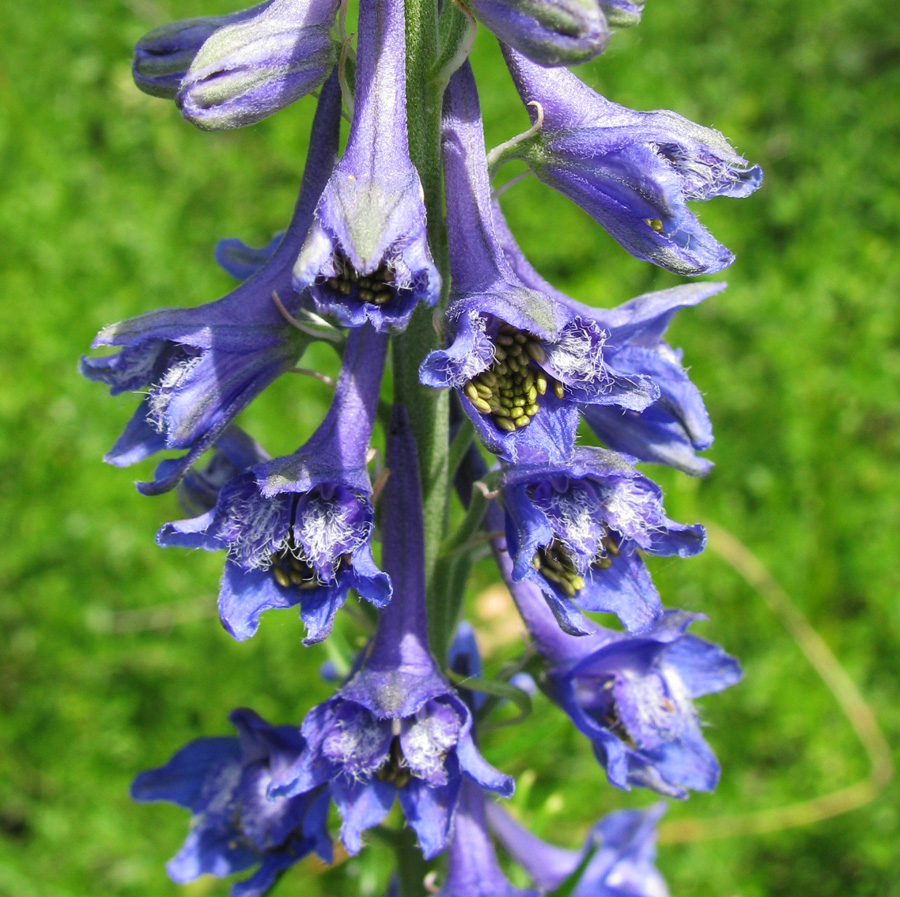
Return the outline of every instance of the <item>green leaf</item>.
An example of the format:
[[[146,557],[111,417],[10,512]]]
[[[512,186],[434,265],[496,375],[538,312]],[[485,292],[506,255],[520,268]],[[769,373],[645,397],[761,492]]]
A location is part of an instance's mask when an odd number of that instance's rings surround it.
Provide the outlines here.
[[[488,680],[459,676],[450,672],[449,676],[451,680],[457,687],[484,694],[496,699],[510,701],[518,708],[519,714],[514,718],[497,725],[511,725],[519,722],[528,717],[532,711],[532,704],[531,697],[524,691],[504,681],[498,680]]]

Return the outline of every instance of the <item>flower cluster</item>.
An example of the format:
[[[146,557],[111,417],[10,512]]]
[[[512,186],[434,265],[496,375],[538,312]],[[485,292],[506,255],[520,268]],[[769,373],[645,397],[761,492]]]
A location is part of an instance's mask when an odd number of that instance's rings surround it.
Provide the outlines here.
[[[294,214],[283,233],[261,250],[227,239],[216,250],[218,262],[241,283],[221,299],[195,308],[161,309],[103,329],[93,345],[114,351],[82,360],[84,376],[144,396],[106,460],[121,467],[173,450],[139,491],[152,495],[176,489],[188,515],[159,529],[159,545],[225,552],[218,608],[223,627],[239,642],[255,635],[264,611],[297,607],[308,645],[326,640],[350,594],[368,601],[369,636],[330,697],[292,725],[271,726],[249,709],[231,714],[239,737],[200,738],[133,782],[136,801],[172,801],[192,812],[188,841],[167,868],[175,882],[255,870],[231,889],[233,897],[261,895],[310,852],[330,863],[329,810],[334,803],[344,850],[357,854],[371,830],[382,832],[396,801],[426,861],[447,854],[437,893],[445,897],[526,897],[565,886],[575,896],[663,897],[667,890],[654,865],[654,829],[663,808],[611,814],[596,824],[581,851],[550,846],[524,830],[493,798],[511,796],[515,781],[487,761],[478,746],[478,727],[497,705],[537,683],[588,740],[611,785],[678,797],[715,787],[719,773],[693,701],[739,681],[741,669],[722,649],[687,632],[700,615],[664,609],[644,557],[691,557],[705,548],[705,530],[667,517],[660,488],[635,464],[649,461],[703,476],[713,433],[700,393],[664,336],[673,315],[720,292],[723,284],[685,284],[600,310],[559,293],[532,268],[512,236],[490,184],[497,167],[512,158],[583,208],[632,255],[682,275],[716,272],[733,260],[688,208],[688,201],[750,194],[762,179],[719,134],[670,112],[632,112],[595,93],[564,66],[602,53],[614,28],[638,23],[643,5],[629,0],[469,0],[432,6],[430,23],[407,21],[403,0],[360,0],[357,48],[346,35],[336,0],[269,0],[239,13],[177,22],[152,31],[136,47],[133,72],[141,90],[174,100],[186,119],[204,130],[250,125],[312,93],[318,96],[306,166]],[[240,412],[281,374],[291,371],[312,341],[328,341],[342,357],[331,407],[311,437],[292,454],[275,458],[234,423]],[[486,538],[530,636],[528,676],[484,683],[473,631],[460,618],[467,571]],[[487,154],[476,83],[467,59],[477,22],[496,34],[516,88],[535,120],[529,131]],[[446,533],[448,491],[447,433],[452,431],[455,484],[466,515],[457,532]],[[496,845],[524,870],[536,890],[516,889],[503,872]],[[429,343],[395,337],[421,318],[433,315],[438,336]],[[379,425],[386,439],[385,467],[372,483],[373,435]],[[388,414],[381,384],[392,345],[394,402]],[[422,892],[402,874],[391,887],[404,897]],[[605,628],[584,612],[614,614],[623,628]],[[578,443],[582,419],[601,444]],[[350,133],[341,154],[340,127],[345,104]],[[489,470],[474,440],[496,459]],[[423,50],[439,34],[434,60]]]

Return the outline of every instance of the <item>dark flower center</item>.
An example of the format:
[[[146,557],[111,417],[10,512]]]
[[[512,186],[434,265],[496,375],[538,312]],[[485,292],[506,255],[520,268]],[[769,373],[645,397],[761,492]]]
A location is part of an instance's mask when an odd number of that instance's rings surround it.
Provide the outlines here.
[[[302,557],[295,556],[288,547],[277,554],[271,555],[271,572],[277,584],[283,588],[287,588],[293,585],[305,590],[316,588],[321,584],[315,571]]]
[[[411,780],[412,775],[402,751],[399,737],[395,735],[391,742],[388,757],[378,769],[375,774],[380,781],[388,782],[398,788],[404,787]]]
[[[532,559],[532,566],[547,582],[558,587],[567,597],[572,598],[586,586],[585,580],[579,573],[571,553],[564,544],[554,537],[548,545],[539,547]],[[598,570],[607,570],[612,564],[612,560],[620,554],[618,538],[604,526],[604,534],[599,542],[597,552],[591,561],[591,568]]]
[[[539,398],[551,390],[559,400],[563,398],[563,384],[546,374],[538,365],[546,359],[546,354],[539,340],[532,335],[517,329],[508,324],[501,324],[494,341],[495,345],[494,360],[489,368],[467,382],[463,388],[465,395],[480,413],[491,416],[496,426],[503,431],[510,432],[526,427],[539,410]]]
[[[341,258],[336,263],[337,274],[326,281],[329,287],[344,296],[354,298],[360,302],[366,302],[381,306],[389,302],[395,295],[394,274],[383,261],[375,271],[369,274],[359,274],[348,260]]]
[[[579,575],[569,550],[555,538],[548,545],[539,547],[532,559],[532,566],[542,577],[552,585],[556,585],[565,595],[572,598],[585,587],[585,580]]]
[[[594,569],[604,570],[609,568],[612,563],[612,559],[620,555],[618,538],[604,526],[603,529],[604,533],[598,546],[597,552],[592,560],[591,565]]]

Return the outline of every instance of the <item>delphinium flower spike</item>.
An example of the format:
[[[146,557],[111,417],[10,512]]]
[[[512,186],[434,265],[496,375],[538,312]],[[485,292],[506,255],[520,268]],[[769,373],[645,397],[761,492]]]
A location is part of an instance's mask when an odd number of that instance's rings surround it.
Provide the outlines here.
[[[272,887],[284,871],[314,851],[325,862],[332,862],[332,845],[326,829],[328,796],[322,789],[293,797],[272,800],[267,797],[268,784],[304,749],[303,739],[294,727],[272,727],[251,710],[240,709],[230,715],[239,737],[218,737],[197,739],[178,751],[165,766],[138,774],[131,788],[132,799],[140,802],[163,801],[174,803],[191,811],[191,830],[183,847],[167,866],[170,877],[177,883],[187,883],[205,874],[223,877],[258,866],[253,875],[231,887],[230,897],[260,897]]]
[[[80,368],[85,377],[107,383],[113,396],[125,391],[147,391],[145,396],[121,437],[104,459],[115,466],[129,466],[165,449],[186,450],[179,460],[163,462],[152,482],[139,484],[140,491],[150,494],[170,490],[234,419],[269,383],[294,366],[314,336],[293,326],[278,310],[273,293],[290,313],[298,313],[304,300],[291,287],[291,264],[309,228],[317,200],[336,156],[341,100],[336,72],[323,88],[313,126],[310,151],[299,196],[290,225],[276,251],[262,269],[219,301],[194,308],[163,308],[105,328],[97,336],[92,346],[118,346],[119,352],[101,357],[85,357]]]
[[[523,867],[544,893],[558,888],[588,860],[572,892],[572,897],[668,897],[669,893],[664,880],[654,865],[656,853],[656,826],[666,807],[662,802],[647,810],[618,811],[608,814],[593,826],[581,851],[563,849],[544,842],[519,824],[498,804],[488,803],[487,814],[491,828],[513,859]]]
[[[732,263],[733,255],[710,235],[685,203],[719,196],[745,197],[757,189],[763,176],[758,166],[749,166],[719,132],[696,124],[670,111],[639,113],[613,103],[591,90],[575,75],[564,69],[543,69],[509,47],[504,47],[504,54],[523,102],[540,104],[543,125],[535,135],[513,144],[505,157],[525,160],[538,178],[577,203],[633,255],[684,276],[716,272]]]
[[[404,14],[403,0],[369,0],[361,4],[353,116],[347,146],[319,201],[315,221],[294,265],[294,286],[299,291],[309,290],[316,308],[343,326],[356,327],[368,321],[379,330],[404,328],[419,301],[434,306],[440,294],[441,278],[432,260],[426,233],[426,218],[421,182],[409,156],[407,137]]]
[[[301,730],[309,746],[293,767],[273,783],[273,796],[298,795],[327,784],[343,820],[340,837],[351,854],[360,851],[362,832],[382,822],[397,798],[409,825],[414,829],[425,858],[432,858],[446,847],[463,778],[504,796],[511,795],[514,782],[484,761],[473,740],[471,711],[443,676],[428,649],[425,598],[423,520],[415,445],[403,411],[396,407],[388,443],[387,465],[390,473],[383,497],[383,564],[392,581],[393,599],[379,617],[377,630],[357,669],[336,696],[308,713]]]
[[[647,378],[622,376],[605,362],[604,347],[607,334],[589,318],[576,314],[547,294],[529,288],[519,280],[504,257],[493,223],[482,123],[476,89],[470,67],[466,63],[452,78],[445,96],[444,145],[450,260],[452,283],[447,315],[448,348],[430,352],[421,368],[422,382],[437,388],[455,387],[481,441],[492,451],[508,459],[543,457],[564,461],[574,444],[579,404],[609,404],[640,411],[657,398],[657,388]]]
[[[351,588],[378,607],[386,605],[391,593],[388,577],[377,569],[372,556],[371,542],[374,519],[366,456],[376,413],[388,337],[367,327],[354,330],[347,342],[341,371],[330,412],[308,442],[292,455],[256,464],[224,483],[212,508],[194,518],[165,525],[156,537],[160,545],[228,551],[219,599],[220,618],[227,631],[240,641],[253,635],[264,610],[300,606],[300,616],[307,628],[307,643],[320,641],[330,633],[334,617]]]

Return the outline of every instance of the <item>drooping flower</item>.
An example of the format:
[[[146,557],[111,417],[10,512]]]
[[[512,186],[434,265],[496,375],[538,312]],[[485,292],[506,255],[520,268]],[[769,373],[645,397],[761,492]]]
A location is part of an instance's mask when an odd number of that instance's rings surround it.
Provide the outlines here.
[[[640,411],[658,397],[655,385],[642,376],[623,376],[606,362],[604,347],[608,334],[589,318],[577,314],[550,296],[524,285],[506,261],[494,227],[479,105],[471,69],[466,64],[454,75],[445,95],[443,146],[444,150],[452,288],[446,319],[448,348],[430,352],[421,368],[421,382],[436,388],[454,387],[483,444],[506,459],[541,457],[564,461],[573,446],[580,404],[609,404]]]
[[[380,615],[376,634],[351,677],[334,697],[310,711],[301,729],[308,746],[295,765],[273,783],[273,795],[288,796],[304,793],[327,784],[343,820],[340,837],[351,854],[360,851],[362,832],[382,821],[398,798],[409,825],[416,831],[423,854],[430,859],[446,847],[463,779],[467,778],[485,788],[509,797],[514,782],[486,763],[473,742],[471,712],[440,672],[428,649],[424,573],[424,542],[421,500],[415,445],[403,411],[397,408],[389,437],[387,463],[390,472],[383,500],[383,562],[393,584],[393,601]]]
[[[340,92],[336,74],[323,89],[312,132],[311,145],[302,187],[289,228],[269,261],[253,276],[219,301],[191,309],[160,309],[103,329],[92,345],[120,347],[115,354],[82,360],[82,373],[90,379],[107,383],[113,396],[125,391],[147,391],[142,403],[105,460],[115,466],[128,466],[164,449],[187,450],[177,463],[166,462],[151,483],[139,484],[140,491],[150,494],[169,490],[233,420],[268,384],[294,366],[313,337],[291,325],[275,306],[274,293],[292,315],[298,312],[304,300],[291,287],[291,264],[307,232],[316,201],[335,159],[340,117]]]
[[[512,46],[541,66],[571,65],[594,58],[604,50],[610,35],[602,4],[596,0],[471,0],[471,7],[476,17],[502,41]]]
[[[402,0],[372,0],[361,5],[354,110],[347,147],[322,194],[316,212],[316,219],[294,265],[294,286],[299,292],[308,289],[318,312],[334,318],[341,326],[356,327],[368,321],[378,330],[404,329],[419,300],[434,306],[440,294],[440,276],[433,263],[427,241],[425,210],[421,182],[409,155],[407,135],[404,12]]]
[[[139,40],[135,47],[132,70],[135,83],[143,92],[153,96],[169,99],[174,99],[191,63],[206,40],[216,31],[224,26],[252,19],[271,4],[272,0],[267,1],[247,9],[224,15],[199,17],[171,22],[150,31]]]
[[[540,587],[561,626],[570,633],[584,632],[584,621],[575,604],[585,610],[615,613],[631,632],[649,628],[661,611],[660,599],[638,550],[654,555],[687,557],[701,552],[705,544],[705,533],[701,525],[685,526],[666,517],[659,487],[635,469],[628,458],[600,448],[576,447],[567,463],[550,465],[543,463],[521,464],[505,468],[501,475],[501,498],[506,516],[505,531],[515,579],[528,579]]]
[[[719,764],[703,737],[693,701],[704,695],[717,692],[737,683],[741,677],[740,665],[720,647],[685,633],[688,627],[703,616],[672,610],[661,614],[651,628],[637,635],[607,630],[588,620],[584,624],[585,634],[577,637],[563,633],[536,585],[528,580],[514,580],[512,560],[495,544],[495,558],[537,650],[546,663],[542,687],[591,742],[595,754],[613,785],[629,791],[632,786],[646,787],[668,796],[684,798],[689,790],[712,791],[719,778]]]
[[[256,123],[316,89],[325,81],[334,66],[337,54],[331,32],[339,0],[273,0],[237,17],[215,29],[198,49],[180,83],[176,101],[185,119],[204,130],[230,129]]]
[[[608,405],[584,404],[581,409],[584,418],[594,432],[609,448],[632,456],[641,461],[663,463],[695,476],[705,475],[713,467],[710,461],[697,457],[696,452],[709,448],[713,440],[712,427],[701,395],[681,364],[681,352],[663,341],[663,336],[674,314],[682,308],[693,306],[724,289],[725,284],[704,282],[684,285],[640,296],[612,309],[597,309],[582,304],[557,291],[534,270],[516,243],[496,202],[494,215],[504,254],[520,280],[533,289],[542,290],[584,317],[594,320],[608,335],[604,348],[607,362],[621,373],[650,379],[659,389],[659,397],[642,412]]]
[[[593,826],[581,851],[564,849],[544,842],[519,824],[497,804],[487,804],[487,814],[491,828],[510,855],[525,869],[542,891],[553,891],[577,871],[579,866],[590,856],[572,893],[572,897],[669,897],[666,884],[654,864],[656,853],[656,825],[667,807],[662,802],[646,810],[629,810],[610,813]]]
[[[231,887],[231,897],[262,897],[287,869],[314,851],[328,864],[332,859],[332,845],[326,829],[328,796],[322,789],[293,797],[270,799],[266,793],[273,778],[290,765],[305,746],[295,727],[269,725],[250,709],[235,710],[230,717],[239,737],[201,738],[180,749],[165,766],[139,774],[132,785],[131,797],[138,802],[167,801],[191,810],[191,830],[181,850],[167,865],[168,874],[177,883],[187,883],[205,874],[222,877],[257,867],[253,875]]]
[[[484,793],[471,781],[463,781],[454,820],[453,834],[448,847],[448,862],[446,879],[437,893],[437,897],[537,897],[537,891],[519,889],[512,886],[500,869],[487,828]]]
[[[566,69],[544,70],[507,46],[503,52],[523,102],[540,104],[542,122],[538,131],[527,139],[513,141],[502,157],[523,159],[540,180],[576,202],[633,255],[684,276],[716,272],[732,263],[734,256],[708,233],[685,203],[720,196],[745,197],[757,189],[763,177],[759,166],[749,166],[718,131],[695,124],[671,111],[638,112],[616,105],[597,94]]]
[[[231,635],[241,641],[253,635],[264,610],[297,606],[307,630],[306,643],[318,642],[329,635],[335,613],[344,603],[351,588],[379,608],[386,604],[392,594],[388,577],[378,570],[372,557],[371,542],[374,519],[366,456],[377,407],[388,338],[367,327],[354,331],[347,342],[341,372],[329,414],[307,443],[293,455],[254,465],[228,480],[219,490],[214,506],[197,517],[165,525],[156,537],[160,545],[228,551],[219,599],[220,620]]]

